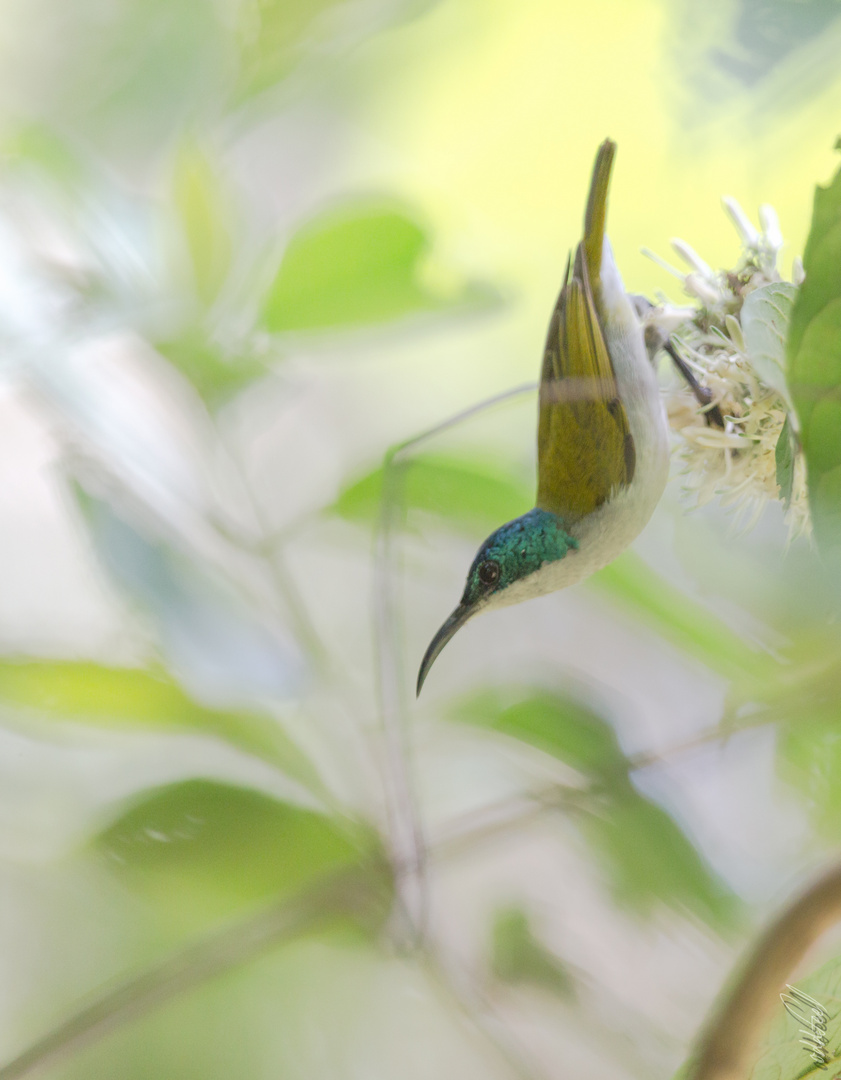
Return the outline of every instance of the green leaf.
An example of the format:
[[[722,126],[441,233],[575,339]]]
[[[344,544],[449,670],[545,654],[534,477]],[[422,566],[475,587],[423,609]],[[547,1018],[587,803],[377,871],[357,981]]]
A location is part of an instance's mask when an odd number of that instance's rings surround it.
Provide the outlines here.
[[[791,313],[798,288],[789,282],[773,282],[758,288],[747,295],[741,311],[741,326],[749,362],[758,376],[765,384],[778,392],[788,404],[790,400],[786,377],[785,351]]]
[[[22,710],[46,723],[57,724],[72,722],[111,729],[196,732],[221,739],[276,766],[314,791],[322,791],[322,784],[315,768],[273,718],[253,712],[219,709],[201,704],[191,698],[161,669],[148,670],[108,667],[91,662],[2,660],[0,664],[0,702],[5,708]]]
[[[262,1077],[322,1076],[325,1053],[332,1060],[330,1046],[342,1046],[348,1013],[362,996],[374,996],[370,987],[373,950],[336,940],[336,931],[307,932],[302,938],[283,940],[254,957],[183,992],[177,991],[147,1009],[134,1009],[131,1015],[99,1026],[92,1036],[80,1040],[70,1053],[63,1047],[37,1071],[55,1080],[218,1080],[239,1080]],[[321,1038],[308,1038],[309,1032],[318,1032]],[[97,1037],[107,1025],[107,1038]],[[191,956],[186,964],[189,980]]]
[[[800,1027],[810,1031],[814,1005],[792,996],[791,989],[782,988],[790,1000],[795,1015],[791,1015],[781,1000],[777,1008],[772,1024],[762,1041],[756,1065],[750,1074],[749,1080],[801,1080],[808,1076],[814,1079],[820,1076],[835,1077],[841,1059],[841,959],[833,958],[813,973],[791,985],[797,990],[817,1002],[824,1015],[817,1014],[820,1021],[826,1024],[825,1028],[828,1071],[824,1071],[812,1058],[810,1049],[803,1045],[804,1033]],[[805,1024],[801,1024],[798,1018],[805,1020]]]
[[[236,104],[271,88],[294,72],[299,63],[310,58],[329,68],[337,56],[347,54],[360,41],[392,24],[418,18],[438,0],[413,0],[408,4],[399,0],[376,4],[364,11],[343,0],[243,0],[237,5],[238,23],[235,30],[240,54],[239,76],[235,94]]]
[[[312,930],[292,926],[278,935],[277,943],[253,941],[259,914],[209,936],[220,942],[226,936],[230,967],[219,972],[218,950],[210,957],[188,946],[170,958],[184,965],[170,976],[176,985],[168,988],[140,974],[140,1006],[136,995],[121,1007],[112,981],[109,988],[117,1001],[118,1016],[103,1008],[71,1048],[50,1046],[47,1054],[25,1062],[18,1075],[40,1074],[63,1080],[158,1080],[244,1080],[248,1078],[316,1078],[325,1076],[325,1061],[345,1061],[358,1026],[360,1008],[376,1007],[382,1000],[383,981],[394,977],[394,962],[373,948],[367,925],[354,933],[353,921],[329,925],[315,918]],[[382,909],[389,910],[389,893],[374,882],[371,889],[369,923],[382,922]],[[90,982],[90,959],[77,944],[68,954],[83,973],[81,982]],[[407,1017],[414,1017],[412,994],[400,994]],[[51,956],[67,983],[73,976]],[[341,1067],[330,1079],[349,1076]],[[367,1058],[369,1043],[362,1050]]]
[[[456,705],[449,718],[474,724],[524,742],[555,757],[589,776],[594,785],[578,797],[581,828],[603,862],[618,900],[642,912],[649,913],[658,901],[688,908],[716,926],[730,925],[737,910],[735,898],[725,884],[713,873],[669,814],[638,791],[629,779],[632,763],[623,755],[611,725],[588,706],[566,695],[513,687],[500,690],[485,691]]]
[[[434,288],[424,276],[431,246],[427,232],[406,212],[390,205],[355,203],[326,212],[303,227],[290,241],[263,305],[263,321],[268,330],[275,332],[345,328],[389,322],[414,313],[443,309],[458,304],[487,302],[489,293],[476,287]]]
[[[519,479],[510,473],[469,459],[430,455],[414,457],[406,466],[397,466],[401,482],[398,490],[404,510],[419,510],[440,516],[443,522],[456,530],[472,535],[478,530],[488,530],[525,512],[533,502],[533,494]],[[383,468],[378,468],[343,489],[331,510],[350,521],[371,522],[380,515],[383,486]]]
[[[667,812],[641,794],[629,783],[620,783],[581,819],[582,830],[602,860],[617,901],[646,914],[653,912],[658,903],[664,902],[679,908],[684,907],[716,927],[725,928],[734,925],[739,909],[738,901],[725,883],[711,870],[690,841]]]
[[[345,0],[248,0],[240,6],[239,29],[240,69],[237,96],[240,100],[254,95],[274,85],[290,73],[305,44],[311,42],[313,30],[324,15],[342,4]]]
[[[450,719],[490,729],[527,743],[561,760],[592,777],[620,777],[626,773],[628,765],[611,725],[588,706],[567,695],[536,691],[527,688],[507,687],[499,690],[486,690],[455,704],[449,715]]]
[[[839,700],[840,681],[837,675],[834,679],[823,679],[824,685],[814,693],[806,686],[799,701],[793,706],[787,718],[777,717],[777,766],[780,776],[799,792],[816,831],[836,844],[841,838],[841,704]]]
[[[495,976],[503,982],[518,984],[525,983],[535,985],[568,1000],[575,996],[574,981],[562,962],[538,940],[532,931],[527,914],[519,908],[506,908],[495,915],[491,935],[491,967]]]
[[[155,348],[187,378],[208,406],[212,408],[221,404],[232,398],[244,388],[267,374],[267,367],[262,361],[251,355],[239,355],[227,356],[198,329],[192,329],[176,339],[156,343]]]
[[[3,153],[7,160],[7,167],[12,167],[19,162],[23,162],[70,187],[85,181],[88,167],[79,151],[71,142],[45,123],[31,122],[13,130],[3,141]]]
[[[785,420],[775,447],[776,481],[778,486],[781,499],[787,510],[790,505],[792,494],[794,478],[794,464],[796,452],[795,436],[788,415]]]
[[[93,851],[125,885],[143,897],[171,922],[194,928],[246,908],[279,899],[301,889],[322,876],[373,857],[377,849],[373,835],[361,827],[286,803],[256,791],[207,780],[191,780],[153,789],[123,811],[92,842]]]
[[[210,304],[217,297],[230,269],[232,249],[231,232],[229,223],[230,211],[220,183],[207,158],[196,145],[184,144],[176,158],[173,182],[175,205],[180,216],[191,259],[197,293],[205,304]]]
[[[841,285],[833,271],[837,267],[841,250],[841,168],[827,187],[816,185],[814,197],[812,219],[804,253],[804,267],[806,279],[800,287],[792,313],[787,351],[789,360],[796,358],[801,346],[804,333],[811,322],[831,301],[841,296]]]
[[[105,502],[75,486],[75,494],[89,526],[97,553],[115,581],[153,619],[160,647],[169,668],[178,673],[180,681],[205,699],[242,702],[252,711],[264,708],[266,700],[288,700],[299,693],[305,669],[299,647],[281,625],[263,618],[260,612],[248,605],[212,567],[161,540],[150,527],[148,535]]]
[[[816,539],[823,555],[841,559],[841,173],[839,169],[829,187],[816,187],[812,223],[804,254],[805,280],[800,288],[792,314],[788,346],[789,384],[800,423],[801,439],[807,467],[810,505]]]
[[[230,78],[226,21],[220,12],[209,9],[205,0],[122,0],[107,19],[91,24],[91,9],[80,3],[65,8],[63,61],[47,88],[41,115],[53,117],[58,128],[66,130],[83,145],[94,147],[113,167],[122,162],[128,177],[138,178],[140,163],[160,156],[162,147],[172,146],[188,123],[205,121],[216,113],[219,99]]]

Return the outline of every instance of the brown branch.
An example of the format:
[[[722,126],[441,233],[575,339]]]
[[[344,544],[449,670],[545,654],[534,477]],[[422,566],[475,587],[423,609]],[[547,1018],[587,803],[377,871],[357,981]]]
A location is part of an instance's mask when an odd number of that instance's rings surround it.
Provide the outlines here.
[[[779,1005],[779,995],[794,970],[814,943],[841,918],[841,864],[824,875],[783,911],[761,936],[753,948],[731,988],[716,1004],[701,1034],[685,1075],[685,1080],[744,1080],[754,1066],[759,1040],[774,1011]]]

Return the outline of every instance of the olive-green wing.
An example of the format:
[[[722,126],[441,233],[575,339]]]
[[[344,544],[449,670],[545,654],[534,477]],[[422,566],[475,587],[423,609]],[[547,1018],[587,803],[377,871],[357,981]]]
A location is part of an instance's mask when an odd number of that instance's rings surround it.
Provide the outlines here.
[[[586,240],[578,248],[574,265],[561,291],[551,319],[541,375],[538,436],[538,485],[537,506],[562,516],[567,523],[578,520],[599,507],[611,494],[632,481],[635,462],[634,445],[626,411],[618,395],[614,372],[590,287]]]

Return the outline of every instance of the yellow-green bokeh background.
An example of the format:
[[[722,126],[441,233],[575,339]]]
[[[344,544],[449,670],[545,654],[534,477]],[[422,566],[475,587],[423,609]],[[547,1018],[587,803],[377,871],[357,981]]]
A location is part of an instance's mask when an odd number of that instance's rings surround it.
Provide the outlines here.
[[[661,290],[680,303],[681,285],[639,252],[644,246],[680,265],[669,246],[673,236],[687,240],[712,267],[734,265],[740,242],[720,203],[723,194],[735,197],[755,223],[761,203],[776,208],[786,242],[781,261],[784,274],[803,248],[811,214],[812,182],[827,181],[837,160],[833,147],[841,113],[841,86],[833,59],[839,41],[837,22],[795,47],[749,85],[715,69],[713,49],[745,50],[735,39],[742,11],[754,9],[759,25],[773,24],[775,9],[720,3],[701,11],[675,0],[643,0],[633,3],[475,3],[453,0],[370,38],[331,77],[334,94],[350,105],[351,129],[342,166],[349,190],[384,192],[403,199],[430,223],[435,244],[430,276],[443,286],[455,272],[488,278],[510,303],[490,333],[427,344],[425,378],[411,389],[423,400],[433,384],[444,409],[536,373],[546,320],[569,249],[578,237],[589,173],[597,144],[609,134],[620,146],[609,211],[609,231],[628,289],[654,295]],[[832,15],[832,4],[815,5]]]

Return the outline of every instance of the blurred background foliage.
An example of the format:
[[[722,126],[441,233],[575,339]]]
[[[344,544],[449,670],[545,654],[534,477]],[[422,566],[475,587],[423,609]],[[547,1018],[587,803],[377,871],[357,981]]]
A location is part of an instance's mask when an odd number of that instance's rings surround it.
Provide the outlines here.
[[[524,393],[439,432],[384,475],[388,448],[536,376],[546,321],[580,218],[593,152],[607,134],[620,144],[609,227],[628,288],[651,295],[680,288],[638,251],[683,235],[714,267],[734,265],[739,251],[718,197],[775,205],[788,241],[786,271],[807,244],[814,184],[834,173],[841,112],[841,7],[836,0],[595,0],[591,4],[525,0],[3,0],[0,42],[0,712],[1,1080],[33,1073],[53,1077],[443,1077],[670,1076],[738,953],[770,911],[830,856],[841,835],[841,659],[837,575],[805,539],[789,547],[779,505],[747,535],[715,504],[687,514],[678,475],[636,547],[583,586],[473,622],[440,660],[418,705],[410,692],[422,648],[451,606],[478,540],[533,504],[534,396]],[[790,365],[837,410],[838,367],[816,359],[808,323],[837,302],[837,288],[795,312]],[[803,434],[823,486],[817,524],[829,551],[837,531],[837,435],[830,422]],[[794,1027],[775,1033],[760,1068],[787,1077],[799,1068]],[[410,826],[425,853],[423,874],[411,866]],[[832,961],[811,990],[836,995]],[[813,397],[795,402],[808,422]]]

